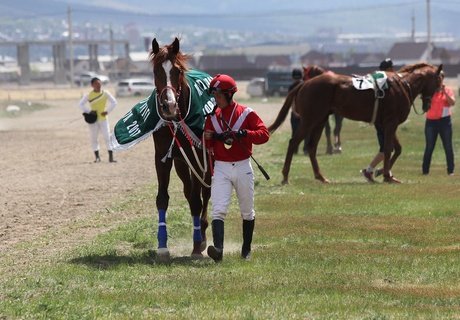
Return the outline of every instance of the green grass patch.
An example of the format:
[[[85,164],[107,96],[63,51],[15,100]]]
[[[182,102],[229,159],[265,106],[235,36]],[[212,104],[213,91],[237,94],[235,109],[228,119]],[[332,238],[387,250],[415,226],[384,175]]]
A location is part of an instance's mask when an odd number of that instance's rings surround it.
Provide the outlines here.
[[[156,260],[156,218],[153,214],[155,185],[151,185],[144,191],[131,194],[111,208],[112,213],[133,212],[133,218],[102,233],[94,241],[51,257],[47,261],[12,272],[0,280],[0,318],[49,319],[349,319],[457,319],[460,313],[460,211],[459,207],[460,181],[457,176],[448,177],[445,168],[445,158],[439,142],[433,158],[430,176],[421,176],[421,164],[424,146],[423,117],[413,114],[398,132],[404,152],[393,169],[393,174],[404,182],[400,185],[367,184],[358,171],[365,167],[378,150],[374,127],[346,120],[343,129],[343,154],[324,156],[325,142],[321,141],[318,158],[322,171],[333,183],[325,185],[315,181],[308,158],[302,155],[294,156],[289,185],[281,186],[281,172],[290,132],[282,131],[275,133],[268,144],[255,147],[255,157],[272,176],[267,182],[256,169],[256,223],[253,258],[249,263],[238,258],[241,242],[241,220],[235,198],[226,223],[224,263],[216,264],[211,259],[193,260],[189,258],[192,247],[192,222],[177,178],[173,176],[168,222],[169,244],[172,255],[171,264],[159,264]],[[458,154],[459,134],[454,133],[454,147]],[[455,128],[460,127],[460,119],[454,119]]]

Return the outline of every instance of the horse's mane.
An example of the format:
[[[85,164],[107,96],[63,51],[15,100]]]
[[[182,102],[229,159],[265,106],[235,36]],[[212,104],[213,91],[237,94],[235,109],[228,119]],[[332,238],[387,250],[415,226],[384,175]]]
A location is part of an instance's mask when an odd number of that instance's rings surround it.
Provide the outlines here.
[[[398,70],[397,72],[401,73],[408,72],[412,72],[415,70],[426,67],[433,67],[432,65],[424,62],[420,63],[418,63],[410,65],[405,66]]]
[[[191,56],[187,54],[185,54],[179,51],[174,57],[170,52],[172,48],[172,45],[167,45],[163,47],[162,47],[157,54],[155,54],[151,51],[149,55],[149,59],[152,64],[153,65],[164,62],[165,61],[174,58],[172,61],[175,65],[177,67],[182,70],[186,71],[189,69],[188,66],[188,62],[191,58]]]
[[[307,80],[319,75],[320,75],[326,72],[326,70],[319,66],[315,65],[309,65],[311,66],[303,67],[304,71],[304,80]]]

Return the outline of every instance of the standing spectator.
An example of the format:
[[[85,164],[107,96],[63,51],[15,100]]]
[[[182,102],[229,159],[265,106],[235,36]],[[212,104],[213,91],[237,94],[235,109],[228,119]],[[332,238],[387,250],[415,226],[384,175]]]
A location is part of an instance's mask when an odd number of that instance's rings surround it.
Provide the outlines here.
[[[291,130],[291,138],[293,138],[296,131],[300,123],[300,116],[295,109],[295,104],[294,102],[291,108],[291,116],[290,120],[292,132]],[[293,83],[290,85],[289,90],[290,91],[294,88],[300,83],[303,82],[303,77],[302,70],[297,68],[296,68],[292,70],[292,75]],[[305,137],[303,149],[304,154],[308,154],[307,143],[306,144],[306,139]],[[298,146],[297,146],[294,152],[296,155],[298,152]]]
[[[224,238],[224,222],[230,203],[233,189],[235,189],[242,219],[243,240],[241,257],[249,260],[255,222],[254,199],[254,175],[250,160],[253,144],[262,144],[268,141],[269,133],[263,122],[253,110],[240,104],[233,100],[233,96],[237,89],[236,83],[232,77],[222,74],[218,74],[211,81],[209,91],[214,95],[217,106],[215,113],[206,119],[204,136],[208,148],[213,152],[215,161],[211,187],[213,246],[209,246],[207,250],[208,255],[216,262],[220,262],[223,258]]]
[[[370,163],[367,168],[360,170],[365,179],[369,182],[375,182],[374,177],[374,170],[377,165],[384,160],[384,131],[382,127],[378,124],[374,124],[379,145],[379,150]],[[380,71],[390,72],[394,72],[393,67],[393,61],[389,58],[387,58],[381,62],[379,66]],[[380,175],[383,171],[382,169],[378,169],[376,175],[376,176]],[[393,177],[392,177],[392,181],[396,183],[400,183],[400,181]],[[391,171],[389,176],[392,176]]]
[[[83,96],[79,103],[79,107],[83,112],[85,119],[91,118],[93,114],[95,119],[88,121],[91,145],[95,155],[95,162],[100,162],[99,148],[98,138],[99,132],[101,132],[106,144],[109,156],[109,162],[116,162],[114,159],[110,143],[110,129],[107,115],[112,111],[113,111],[117,104],[116,100],[108,91],[102,90],[101,80],[98,78],[91,78],[91,85],[93,90]],[[107,107],[107,102],[109,103]],[[87,105],[88,102],[89,108]]]
[[[451,108],[455,103],[455,96],[453,90],[450,88],[445,86],[443,82],[444,78],[444,74],[442,70],[440,74],[441,79],[441,83],[439,88],[433,96],[430,109],[426,112],[425,133],[425,140],[426,144],[423,158],[422,173],[426,176],[429,172],[432,155],[435,147],[438,135],[440,136],[445,153],[447,165],[447,175],[454,175],[454,155],[452,143],[452,133]]]

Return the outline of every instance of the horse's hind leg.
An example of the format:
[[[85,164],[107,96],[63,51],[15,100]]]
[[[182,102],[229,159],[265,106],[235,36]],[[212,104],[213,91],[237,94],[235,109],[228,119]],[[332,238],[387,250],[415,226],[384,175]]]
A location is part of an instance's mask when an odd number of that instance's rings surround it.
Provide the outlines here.
[[[333,154],[333,148],[331,138],[331,127],[328,119],[325,124],[325,128],[324,130],[326,137],[327,145],[326,154]]]
[[[199,181],[192,175],[188,166],[184,161],[175,159],[174,162],[176,172],[183,183],[183,192],[189,204],[191,212],[193,223],[193,250],[191,256],[197,258],[202,257],[201,251],[202,243],[201,222],[200,217],[202,210],[203,205],[201,198],[201,186]]]
[[[207,243],[206,230],[208,227],[208,221],[207,217],[209,200],[211,195],[211,188],[208,188],[204,186],[202,186],[201,191],[202,199],[202,203],[201,220],[200,218],[201,224],[201,231],[202,241],[201,246],[200,248],[201,252],[205,250],[207,246]],[[209,168],[207,174],[206,172],[206,177],[205,181],[209,186],[211,183],[211,176]]]
[[[319,166],[316,155],[317,155],[317,148],[323,129],[325,123],[322,123],[317,126],[312,132],[310,136],[308,147],[309,147],[309,155],[312,166],[313,171],[314,173],[315,179],[320,180],[320,181],[326,183],[327,183],[331,182],[327,179],[321,174]]]
[[[340,153],[342,152],[341,143],[341,139],[340,135],[342,127],[343,119],[344,119],[343,116],[336,114],[334,114],[335,121],[335,125],[333,133],[334,135],[334,142],[335,140],[334,147],[334,153]]]

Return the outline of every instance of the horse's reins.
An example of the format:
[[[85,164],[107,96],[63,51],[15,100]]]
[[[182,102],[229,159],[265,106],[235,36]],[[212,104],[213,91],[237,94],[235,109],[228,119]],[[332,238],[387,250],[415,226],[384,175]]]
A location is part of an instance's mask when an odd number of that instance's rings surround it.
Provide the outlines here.
[[[179,140],[176,135],[175,131],[173,130],[171,122],[170,124],[169,122],[168,126],[179,149],[189,167],[198,180],[202,183],[202,185],[208,188],[210,188],[210,187],[198,173],[195,169],[193,165],[191,164],[190,160],[186,154]],[[203,154],[204,166],[206,170],[201,169],[203,167],[200,162],[195,151],[194,152],[195,159],[200,168],[203,172],[204,173],[206,172],[207,168],[207,163],[205,155],[205,151],[204,142],[203,140]],[[194,149],[193,143],[192,145],[192,149]]]
[[[177,123],[179,123],[186,138],[189,142],[196,162],[199,168],[202,172],[204,178],[204,174],[207,170],[206,151],[204,140],[201,142],[202,146],[203,154],[203,165],[200,161],[195,148],[194,142],[191,136],[188,132],[188,127],[185,122],[180,111],[179,107],[179,100],[182,89],[182,85],[180,83],[178,90],[171,86],[167,86],[162,89],[159,99],[160,99],[166,89],[169,88],[175,93],[176,97],[176,110],[178,114],[179,121],[173,121],[171,120],[167,121],[170,130],[174,140],[186,162],[189,167],[193,173],[202,184],[204,186],[209,188],[210,187],[198,173],[195,169],[191,162],[189,158],[186,154],[176,134],[177,130]],[[174,129],[172,128],[174,125]],[[181,81],[178,82],[181,83]]]
[[[407,80],[403,79],[402,82],[407,86],[409,91],[408,92],[409,100],[414,111],[417,115],[422,115],[426,112],[422,110],[422,112],[420,113],[416,110],[414,102],[415,98],[413,100],[412,94],[412,90],[410,84]],[[422,97],[422,102],[423,100],[423,95]]]

